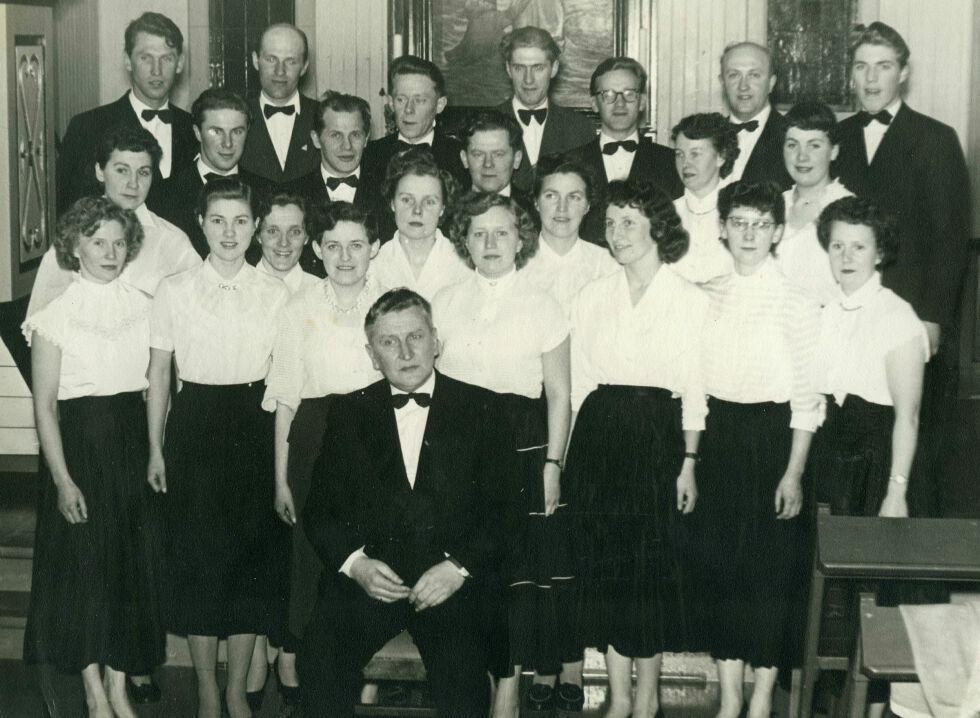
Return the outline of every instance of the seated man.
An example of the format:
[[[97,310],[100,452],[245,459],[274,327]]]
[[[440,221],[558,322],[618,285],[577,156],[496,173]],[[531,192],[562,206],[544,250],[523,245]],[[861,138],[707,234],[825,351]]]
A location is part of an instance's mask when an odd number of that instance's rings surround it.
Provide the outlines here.
[[[515,523],[514,441],[494,393],[449,378],[432,370],[439,343],[427,301],[404,287],[381,295],[365,318],[369,355],[384,379],[361,390],[337,398],[328,418],[323,457],[315,466],[304,516],[306,534],[325,567],[318,598],[297,660],[306,718],[352,717],[364,665],[389,640],[406,628],[414,639],[425,664],[438,715],[444,718],[486,718],[489,707],[485,629],[480,618],[488,596],[489,577],[498,570],[504,534]]]
[[[462,133],[463,148],[460,153],[460,159],[470,173],[473,191],[496,193],[511,197],[535,217],[534,203],[530,196],[512,184],[512,177],[522,161],[521,138],[521,128],[513,117],[493,111],[477,113],[469,122]]]

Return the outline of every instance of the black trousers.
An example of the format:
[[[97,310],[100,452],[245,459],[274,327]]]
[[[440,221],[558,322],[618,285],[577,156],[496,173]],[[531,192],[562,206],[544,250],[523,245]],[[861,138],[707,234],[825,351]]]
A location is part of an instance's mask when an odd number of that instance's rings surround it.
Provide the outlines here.
[[[389,605],[370,598],[356,582],[342,575],[323,580],[322,591],[305,632],[297,662],[302,691],[305,718],[346,718],[352,715],[363,682],[361,671],[375,653],[400,632],[407,629],[417,645],[426,669],[429,688],[441,718],[485,718],[489,709],[489,681],[487,673],[487,644],[479,586],[467,579],[466,584],[443,604],[417,613],[406,599]]]

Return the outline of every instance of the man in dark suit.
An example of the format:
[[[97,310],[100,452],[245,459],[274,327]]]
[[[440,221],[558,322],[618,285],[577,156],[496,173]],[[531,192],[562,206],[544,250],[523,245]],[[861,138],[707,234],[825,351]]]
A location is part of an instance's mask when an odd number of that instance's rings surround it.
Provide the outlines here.
[[[441,718],[486,718],[489,706],[486,635],[482,622],[488,576],[498,567],[505,534],[513,525],[516,490],[512,480],[516,451],[494,393],[449,378],[432,370],[439,343],[427,301],[402,287],[382,295],[369,310],[365,321],[369,355],[385,379],[335,400],[324,441],[324,457],[315,464],[303,525],[325,568],[320,584],[320,595],[304,637],[298,663],[306,718],[341,718],[353,715],[353,704],[359,692],[362,668],[376,651],[402,630],[409,630],[425,662],[431,693]]]
[[[580,228],[580,237],[605,247],[605,206],[603,196],[608,183],[614,180],[626,180],[649,183],[657,187],[673,200],[683,194],[683,186],[676,172],[673,150],[640,136],[640,122],[647,105],[647,73],[635,59],[624,57],[613,57],[602,61],[592,74],[590,85],[593,107],[600,114],[601,128],[599,136],[586,144],[567,153],[567,159],[580,163],[593,175],[597,200],[593,203]]]
[[[463,164],[469,171],[473,190],[496,193],[511,197],[523,208],[536,218],[537,214],[531,194],[515,187],[512,181],[516,169],[522,161],[520,124],[510,115],[494,111],[486,111],[473,116],[462,133],[463,149],[460,156]]]
[[[397,153],[416,145],[428,147],[440,168],[449,171],[465,189],[469,187],[469,175],[461,163],[459,153],[461,148],[459,142],[440,131],[436,124],[436,118],[445,109],[447,102],[444,75],[433,63],[415,56],[407,55],[395,59],[389,67],[387,104],[394,114],[397,133],[370,142],[364,152],[362,175],[374,186],[383,186],[389,161]]]
[[[265,29],[259,39],[257,49],[252,52],[252,62],[259,75],[260,92],[258,96],[249,100],[249,110],[254,121],[247,138],[241,164],[244,169],[267,180],[278,188],[314,170],[319,164],[319,153],[310,139],[317,107],[316,101],[302,95],[298,89],[299,82],[308,69],[308,42],[305,34],[293,25],[283,23],[272,25]]]
[[[495,109],[518,120],[522,129],[521,160],[512,180],[514,185],[525,192],[532,191],[534,169],[540,157],[560,154],[589,142],[595,134],[592,124],[586,117],[575,111],[550,102],[548,94],[551,81],[559,70],[560,48],[548,32],[538,27],[526,26],[515,30],[504,37],[501,46],[514,93],[513,97]]]
[[[726,47],[721,58],[721,78],[726,102],[731,111],[730,120],[737,128],[740,153],[731,174],[726,178],[726,183],[742,180],[755,183],[767,181],[774,182],[784,190],[790,188],[793,182],[785,167],[782,150],[782,145],[785,132],[785,122],[781,114],[770,105],[769,98],[776,82],[768,49],[753,42],[740,42]]]
[[[121,126],[146,129],[155,137],[163,152],[159,166],[155,171],[146,205],[151,211],[174,223],[177,204],[172,193],[172,178],[185,164],[190,164],[198,150],[189,114],[170,104],[169,95],[177,77],[184,67],[183,34],[170,19],[160,13],[146,12],[129,24],[124,32],[125,67],[130,76],[131,90],[116,101],[76,115],[68,124],[60,149],[57,165],[57,206],[59,214],[81,197],[101,195],[102,187],[95,177],[95,150],[101,136],[108,130]]]

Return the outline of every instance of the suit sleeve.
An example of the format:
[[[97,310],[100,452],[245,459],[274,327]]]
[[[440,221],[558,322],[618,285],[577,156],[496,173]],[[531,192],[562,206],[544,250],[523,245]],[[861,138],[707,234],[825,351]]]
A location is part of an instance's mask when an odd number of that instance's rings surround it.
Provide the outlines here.
[[[57,210],[59,215],[65,211],[79,198],[98,192],[98,183],[95,176],[94,166],[95,162],[94,151],[95,138],[93,132],[89,131],[85,118],[76,116],[69,123],[62,141],[56,169],[57,195]]]

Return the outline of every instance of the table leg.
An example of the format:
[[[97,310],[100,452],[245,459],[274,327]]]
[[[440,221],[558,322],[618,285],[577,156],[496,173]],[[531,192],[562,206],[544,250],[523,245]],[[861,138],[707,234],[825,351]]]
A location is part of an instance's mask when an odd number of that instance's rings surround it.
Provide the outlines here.
[[[849,708],[849,718],[864,718],[867,705],[867,699],[869,684],[868,678],[861,671],[863,660],[863,649],[861,633],[859,629],[856,641],[856,647],[851,662],[845,695]]]
[[[816,552],[814,552],[811,586],[808,607],[808,614],[804,648],[803,664],[800,682],[800,697],[798,718],[811,718],[813,697],[816,680],[819,674],[818,659],[818,651],[821,615],[825,580],[823,575],[818,566]]]

